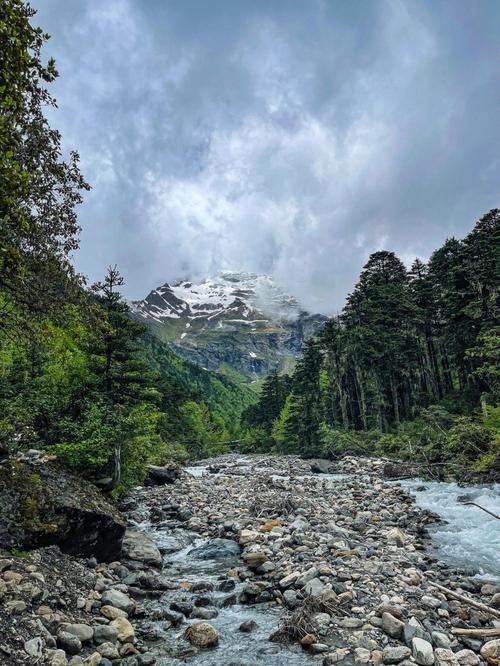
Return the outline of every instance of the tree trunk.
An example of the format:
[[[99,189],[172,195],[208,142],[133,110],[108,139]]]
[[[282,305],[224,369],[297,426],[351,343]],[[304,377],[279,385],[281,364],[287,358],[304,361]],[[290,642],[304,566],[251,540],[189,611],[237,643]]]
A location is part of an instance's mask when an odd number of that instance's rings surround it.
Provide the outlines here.
[[[399,429],[400,421],[399,407],[398,400],[398,396],[396,384],[393,374],[391,372],[390,377],[390,383],[394,415],[394,423],[397,429]]]
[[[113,488],[115,488],[119,485],[121,478],[121,443],[115,441],[113,452]]]
[[[356,378],[356,384],[358,389],[360,408],[360,413],[363,429],[366,432],[367,428],[366,400],[362,376],[361,377],[361,372],[357,365],[354,366]]]

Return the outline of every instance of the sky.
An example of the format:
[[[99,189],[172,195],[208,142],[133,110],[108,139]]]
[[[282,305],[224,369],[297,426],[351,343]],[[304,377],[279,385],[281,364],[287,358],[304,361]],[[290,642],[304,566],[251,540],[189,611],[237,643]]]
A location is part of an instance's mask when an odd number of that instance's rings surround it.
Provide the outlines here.
[[[80,152],[82,171],[93,188],[79,210],[82,244],[75,258],[77,268],[92,280],[101,278],[108,264],[117,264],[126,280],[126,298],[142,298],[154,287],[177,278],[201,278],[227,269],[270,273],[311,311],[329,314],[340,309],[370,253],[382,249],[392,249],[408,264],[416,255],[424,259],[449,236],[463,237],[483,214],[500,202],[500,2],[494,0],[66,0],[31,0],[38,13],[33,21],[52,35],[43,53],[55,57],[60,77],[51,88],[59,107],[48,111],[51,124],[61,130],[65,150],[75,148]]]

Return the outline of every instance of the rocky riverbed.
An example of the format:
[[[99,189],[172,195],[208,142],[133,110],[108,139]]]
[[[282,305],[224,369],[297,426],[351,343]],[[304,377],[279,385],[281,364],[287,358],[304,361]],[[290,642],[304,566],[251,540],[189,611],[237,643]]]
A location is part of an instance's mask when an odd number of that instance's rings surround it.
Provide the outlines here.
[[[230,455],[207,461],[181,473],[174,483],[137,489],[123,501],[122,510],[129,520],[120,561],[105,564],[63,555],[55,548],[41,548],[24,557],[6,557],[0,564],[0,664],[25,664],[126,666],[191,664],[230,666],[317,664],[393,664],[429,666],[470,666],[500,663],[500,586],[492,571],[489,579],[437,559],[430,548],[429,529],[435,530],[439,516],[416,505],[414,497],[399,485],[384,479],[384,461],[346,458],[333,466],[321,461],[313,463],[292,457]]]

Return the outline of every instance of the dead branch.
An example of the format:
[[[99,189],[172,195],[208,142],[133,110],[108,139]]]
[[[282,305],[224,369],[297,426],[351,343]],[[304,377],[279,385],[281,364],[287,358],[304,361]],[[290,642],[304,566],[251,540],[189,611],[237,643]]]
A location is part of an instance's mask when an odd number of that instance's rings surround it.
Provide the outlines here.
[[[450,631],[454,635],[461,636],[482,637],[486,638],[491,637],[500,636],[500,627],[496,627],[492,628],[476,628],[472,629],[460,628],[455,628]]]
[[[475,506],[497,519],[500,520],[500,516],[494,513],[478,504],[474,502],[470,502],[466,501],[467,502],[461,502],[462,504],[467,505]]]
[[[427,581],[429,585],[438,589],[445,594],[481,610],[485,612],[493,615],[500,618],[500,611],[472,599],[449,589],[437,583],[431,581]]]

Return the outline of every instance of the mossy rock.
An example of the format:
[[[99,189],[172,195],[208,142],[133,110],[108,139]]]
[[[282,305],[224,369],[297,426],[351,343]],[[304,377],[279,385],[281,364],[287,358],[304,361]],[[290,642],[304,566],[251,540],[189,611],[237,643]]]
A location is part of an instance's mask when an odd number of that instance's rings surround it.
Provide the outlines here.
[[[121,543],[125,529],[125,523],[121,515],[94,486],[73,475],[55,463],[33,464],[10,459],[0,464],[0,548],[30,548],[57,544],[64,552],[81,556],[93,556],[102,561],[111,561],[120,557]]]

